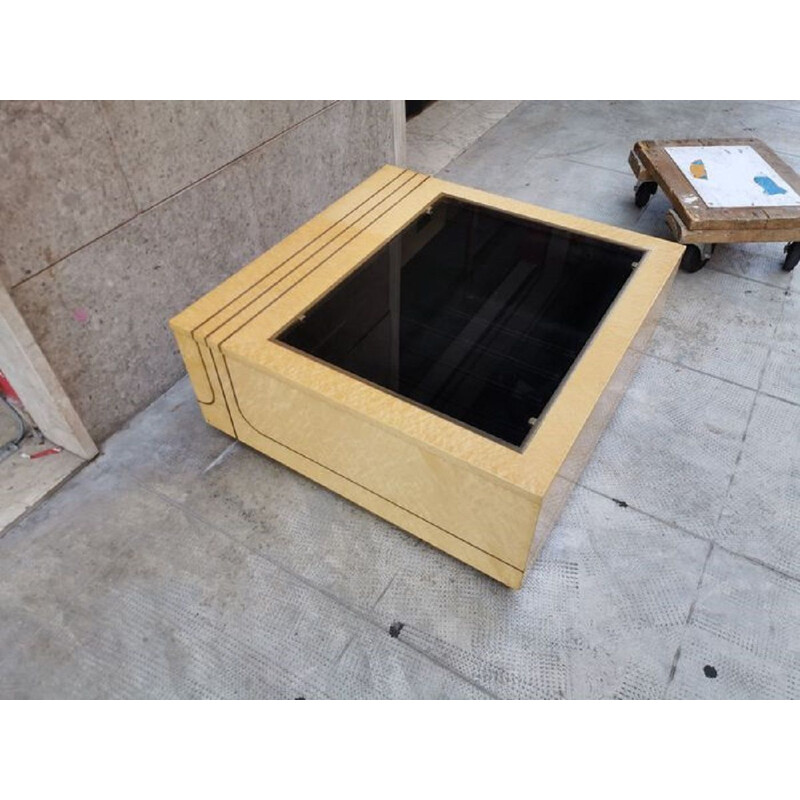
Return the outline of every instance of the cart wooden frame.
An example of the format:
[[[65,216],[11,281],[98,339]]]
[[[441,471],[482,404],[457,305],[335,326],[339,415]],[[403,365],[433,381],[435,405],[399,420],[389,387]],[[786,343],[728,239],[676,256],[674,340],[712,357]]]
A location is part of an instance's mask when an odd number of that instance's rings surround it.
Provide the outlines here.
[[[667,151],[667,147],[704,146],[750,146],[796,192],[800,195],[800,176],[761,140],[752,138],[723,138],[718,139],[644,140],[636,142],[629,156],[629,165],[637,181],[636,188],[637,205],[643,207],[657,186],[664,192],[672,207],[667,213],[666,222],[673,237],[680,243],[698,246],[702,257],[700,261],[694,260],[698,268],[709,258],[714,244],[741,242],[786,242],[784,269],[792,269],[800,252],[800,206],[764,206],[716,208],[708,207]]]

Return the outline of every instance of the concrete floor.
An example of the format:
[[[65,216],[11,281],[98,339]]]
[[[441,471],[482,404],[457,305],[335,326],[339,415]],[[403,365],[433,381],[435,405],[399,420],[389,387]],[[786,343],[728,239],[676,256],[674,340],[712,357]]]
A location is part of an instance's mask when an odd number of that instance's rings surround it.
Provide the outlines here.
[[[748,698],[800,698],[800,305],[791,275],[780,271],[781,245],[720,246],[705,271],[677,277],[661,324],[620,407],[521,591],[512,592],[203,424],[186,381],[180,382],[105,444],[104,453],[0,539],[0,697],[79,697]],[[659,193],[641,213],[634,206],[626,152],[637,137],[758,135],[800,169],[800,103],[534,103],[522,103],[441,171],[445,178],[663,236],[664,199]]]
[[[406,166],[427,174],[436,174],[466,150],[472,144],[511,112],[521,102],[517,100],[505,101],[439,101],[410,119],[407,124],[407,153]]]

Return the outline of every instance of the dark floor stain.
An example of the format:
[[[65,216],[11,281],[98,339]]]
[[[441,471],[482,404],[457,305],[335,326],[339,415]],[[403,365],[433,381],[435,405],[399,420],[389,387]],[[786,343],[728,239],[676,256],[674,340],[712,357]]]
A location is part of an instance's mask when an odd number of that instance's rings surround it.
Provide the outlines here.
[[[400,622],[395,622],[390,625],[389,629],[389,633],[392,638],[398,638],[400,633],[404,626],[404,624]]]
[[[627,502],[614,498],[612,498],[613,502],[615,502],[619,507],[623,508],[627,508],[628,506]]]
[[[717,678],[717,670],[713,666],[707,665],[703,669],[704,675],[708,678]]]
[[[294,699],[296,700],[305,700],[307,699],[303,696],[299,696]]]

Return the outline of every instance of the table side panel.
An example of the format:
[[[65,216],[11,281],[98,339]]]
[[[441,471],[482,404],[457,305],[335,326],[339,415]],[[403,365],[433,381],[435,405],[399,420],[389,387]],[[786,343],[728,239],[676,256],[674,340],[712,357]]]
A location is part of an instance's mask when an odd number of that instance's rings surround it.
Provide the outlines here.
[[[232,411],[236,433],[252,442],[260,436],[277,442],[450,534],[520,570],[524,569],[540,503],[539,498],[505,488],[485,478],[465,464],[441,457],[377,424],[330,404],[316,394],[302,390],[235,359],[226,359],[226,376],[234,401]]]
[[[521,588],[524,572],[454,537],[432,524],[317,463],[278,443],[252,432],[245,432],[240,441],[289,468],[394,525],[512,589]]]
[[[213,367],[213,354],[204,342],[197,342],[188,332],[173,326],[173,333],[184,361],[194,391],[203,416],[208,423],[230,435],[235,436],[232,420],[217,370]]]

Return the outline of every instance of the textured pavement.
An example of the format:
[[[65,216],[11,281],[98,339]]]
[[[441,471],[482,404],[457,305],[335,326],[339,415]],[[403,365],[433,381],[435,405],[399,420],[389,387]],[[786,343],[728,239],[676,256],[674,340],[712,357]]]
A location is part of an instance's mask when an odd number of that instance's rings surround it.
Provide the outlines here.
[[[694,275],[679,274],[642,364],[521,591],[513,592],[205,425],[184,379],[104,444],[102,455],[0,539],[0,697],[517,698],[800,698],[800,309],[792,275],[781,272],[781,244],[719,246],[707,268]],[[440,172],[440,177],[665,237],[665,200],[659,192],[642,212],[634,207],[626,154],[635,139],[687,136],[758,136],[800,169],[800,103],[520,103]],[[448,127],[472,106],[439,110],[425,133],[425,111],[409,130],[411,164],[438,157]]]

